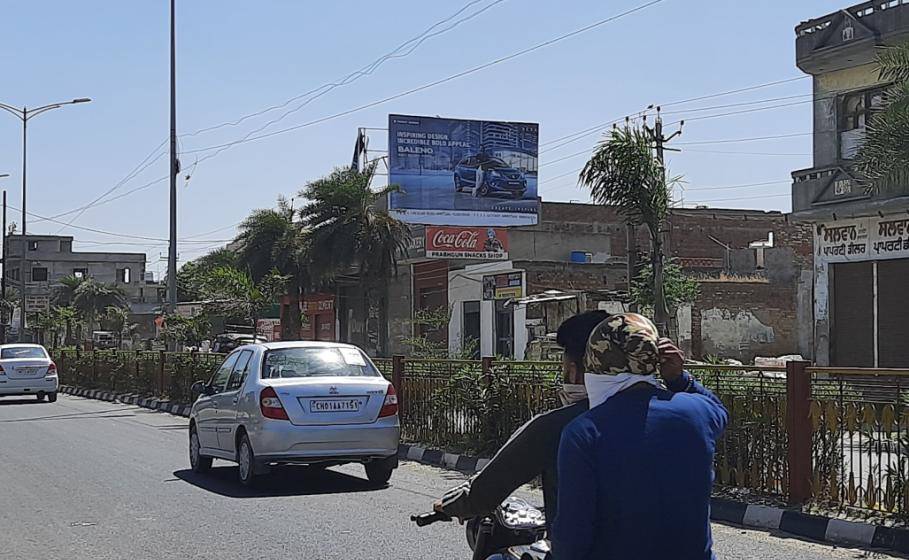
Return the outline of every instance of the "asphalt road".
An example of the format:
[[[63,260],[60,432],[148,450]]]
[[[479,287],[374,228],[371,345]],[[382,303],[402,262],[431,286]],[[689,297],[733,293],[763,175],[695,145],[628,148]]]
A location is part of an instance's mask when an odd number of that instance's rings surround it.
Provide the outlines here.
[[[409,522],[409,515],[427,510],[432,499],[464,477],[459,474],[413,463],[403,463],[386,489],[370,487],[359,466],[351,465],[320,472],[299,468],[281,469],[258,490],[244,490],[235,481],[236,469],[223,462],[203,477],[189,472],[186,451],[186,419],[134,407],[61,395],[56,404],[5,398],[0,403],[0,559],[76,560],[190,558],[227,560],[255,558],[398,559],[469,558],[461,526],[442,523],[418,530]],[[886,558],[890,556],[808,542],[783,535],[714,524],[718,558],[759,560]],[[530,497],[540,497],[527,488]]]

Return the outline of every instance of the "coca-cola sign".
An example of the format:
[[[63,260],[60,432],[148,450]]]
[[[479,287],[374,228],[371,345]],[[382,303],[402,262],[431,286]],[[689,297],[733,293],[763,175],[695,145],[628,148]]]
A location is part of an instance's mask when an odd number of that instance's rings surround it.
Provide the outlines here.
[[[426,256],[431,258],[490,260],[506,260],[508,256],[508,243],[507,230],[499,228],[453,227],[439,227],[427,226],[425,234],[426,244]]]

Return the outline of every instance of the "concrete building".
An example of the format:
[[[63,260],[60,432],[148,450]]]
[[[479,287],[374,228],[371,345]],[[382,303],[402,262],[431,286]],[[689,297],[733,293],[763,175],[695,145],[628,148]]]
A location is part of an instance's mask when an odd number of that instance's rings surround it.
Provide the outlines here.
[[[52,300],[54,288],[59,285],[60,279],[70,275],[95,278],[98,282],[115,285],[124,290],[132,312],[138,315],[154,313],[163,300],[163,287],[146,279],[146,255],[142,253],[88,252],[73,251],[73,236],[27,235],[24,244],[27,248],[25,274],[20,271],[23,246],[22,236],[12,235],[7,238],[7,252],[5,256],[5,273],[12,286],[17,286],[24,277],[28,312],[35,312],[46,308]]]
[[[909,365],[909,299],[905,295],[906,279],[909,275],[909,183],[868,194],[851,164],[864,141],[868,125],[883,102],[884,83],[880,81],[874,59],[875,47],[909,41],[909,5],[904,2],[867,2],[802,23],[796,27],[796,66],[812,77],[814,95],[813,168],[793,172],[792,198],[793,218],[812,223],[815,235],[814,270],[814,314],[813,335],[818,365],[904,367]]]
[[[388,286],[388,353],[408,354],[408,339],[423,337],[447,346],[452,355],[472,348],[475,355],[502,355],[523,359],[527,344],[545,319],[537,306],[513,303],[523,297],[553,290],[583,294],[581,308],[613,307],[615,294],[627,291],[627,240],[625,223],[613,209],[589,204],[543,203],[539,225],[489,231],[485,228],[414,228],[409,254]],[[689,273],[700,279],[701,297],[680,315],[679,333],[694,356],[717,354],[749,361],[755,357],[796,353],[811,357],[811,228],[791,223],[788,216],[774,211],[699,209],[674,209],[670,222],[667,252]],[[417,320],[421,310],[448,309],[450,316],[447,329],[428,328]],[[647,233],[642,227],[638,232],[638,248],[649,248]],[[482,250],[497,241],[503,250],[496,252]]]

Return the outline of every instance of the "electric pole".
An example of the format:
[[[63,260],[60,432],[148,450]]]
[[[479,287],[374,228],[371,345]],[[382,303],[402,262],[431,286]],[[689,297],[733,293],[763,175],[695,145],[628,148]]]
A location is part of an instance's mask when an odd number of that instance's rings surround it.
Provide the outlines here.
[[[171,0],[170,5],[170,199],[169,212],[170,216],[167,290],[168,296],[168,311],[172,314],[176,313],[177,294],[176,289],[177,257],[177,176],[180,166],[177,153],[176,115],[176,64],[175,41],[175,0]]]
[[[655,232],[651,257],[654,287],[654,321],[660,333],[664,336],[668,336],[670,319],[665,298],[663,282],[664,257],[663,253],[664,237],[664,232],[661,224],[661,231]],[[664,145],[681,134],[684,121],[680,122],[679,129],[668,137],[664,136],[662,119],[659,106],[657,106],[655,123],[652,128],[646,125],[646,116],[643,128],[653,141],[657,158],[662,168],[663,182],[665,183],[666,176],[664,154],[665,150],[678,151]],[[671,217],[667,224],[671,229]]]
[[[0,296],[4,301],[5,306],[6,294],[7,254],[7,192],[3,189],[2,196],[2,261],[3,265],[2,272],[2,276],[0,276]],[[5,344],[7,341],[7,323],[6,310],[2,314],[2,324],[0,324],[0,344]],[[10,313],[10,323],[12,318]]]

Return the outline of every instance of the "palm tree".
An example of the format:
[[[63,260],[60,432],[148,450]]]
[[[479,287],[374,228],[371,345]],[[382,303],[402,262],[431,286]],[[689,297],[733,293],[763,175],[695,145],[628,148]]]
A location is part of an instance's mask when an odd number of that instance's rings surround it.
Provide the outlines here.
[[[876,56],[881,81],[892,83],[884,95],[884,108],[871,119],[865,143],[859,152],[856,162],[856,167],[868,181],[867,188],[872,192],[893,187],[904,187],[909,181],[909,42],[898,46],[880,47]]]
[[[663,276],[662,229],[668,217],[671,199],[671,188],[680,178],[667,179],[665,169],[654,153],[652,137],[643,129],[626,127],[613,129],[610,136],[598,144],[591,158],[580,172],[579,182],[590,189],[592,200],[597,203],[614,207],[631,225],[646,225],[651,241],[651,263],[653,271],[654,321],[663,334],[667,333],[669,319],[663,287]]]
[[[59,280],[59,285],[55,286],[53,295],[54,303],[60,305],[65,306],[72,305],[75,293],[78,288],[86,279],[85,277],[78,277],[74,275],[70,275],[64,277]]]
[[[125,295],[119,287],[98,282],[91,278],[87,278],[80,283],[73,295],[73,306],[86,320],[87,331],[89,336],[94,329],[97,317],[104,313],[107,308],[112,306],[125,307],[126,303]]]
[[[124,335],[129,336],[131,332],[135,329],[136,325],[129,322],[130,314],[127,308],[119,306],[109,306],[105,308],[102,318],[102,322],[112,331],[116,333],[118,349],[122,349],[122,344]]]
[[[60,323],[62,323],[64,327],[64,345],[66,346],[74,344],[74,331],[79,319],[79,313],[73,306],[63,306],[61,307],[54,307],[54,311]]]
[[[335,169],[329,176],[309,183],[299,194],[309,202],[301,209],[302,221],[307,234],[313,275],[317,280],[332,281],[356,267],[361,312],[364,323],[362,344],[366,345],[368,335],[366,325],[368,321],[371,300],[377,299],[380,316],[378,323],[384,327],[387,304],[384,294],[374,298],[376,290],[389,276],[396,274],[398,257],[404,252],[410,232],[407,225],[389,215],[380,205],[390,192],[398,191],[397,186],[390,186],[374,191],[370,186],[376,167],[372,164],[362,171],[345,168]],[[378,351],[382,352],[386,346],[387,330],[380,327]]]
[[[300,314],[300,297],[308,283],[308,274],[306,240],[299,223],[294,221],[295,213],[290,203],[283,197],[279,197],[276,208],[255,210],[240,224],[237,239],[241,244],[237,257],[238,264],[246,269],[254,282],[259,282],[276,270],[280,274],[288,277],[289,312],[282,316],[282,338],[290,341],[299,337],[301,319]]]

